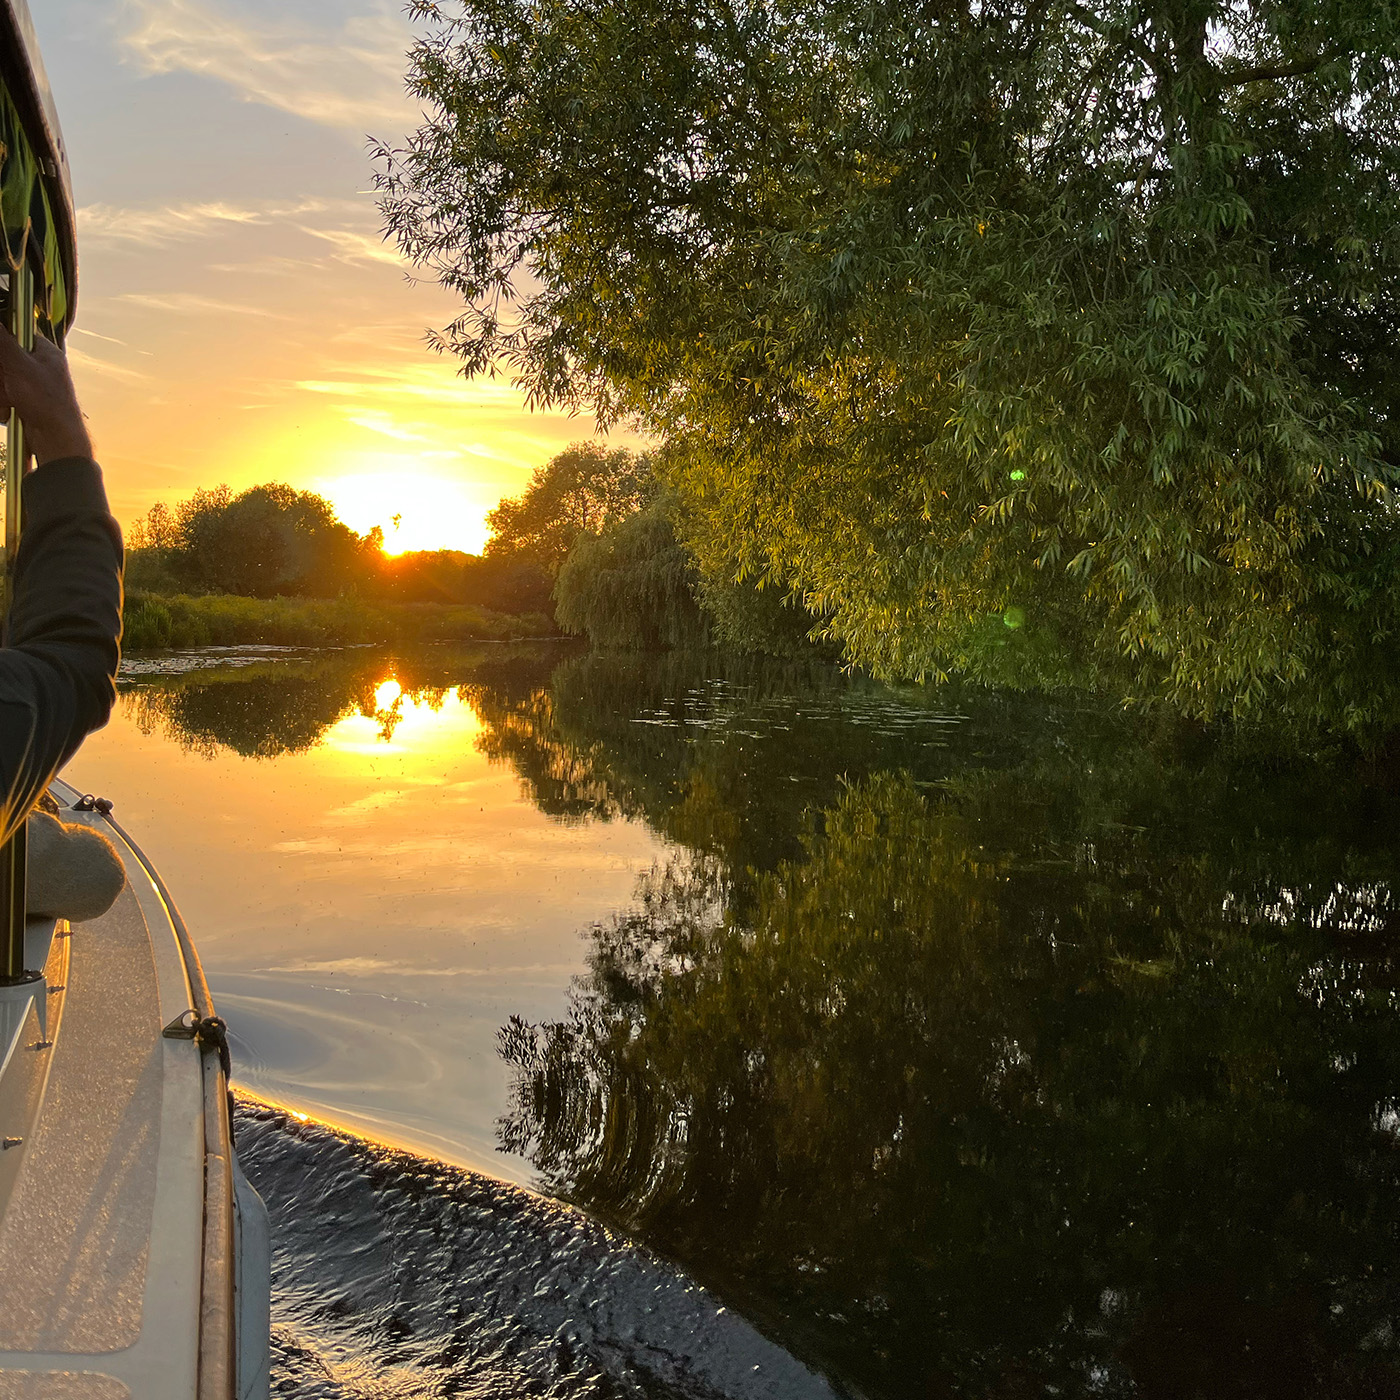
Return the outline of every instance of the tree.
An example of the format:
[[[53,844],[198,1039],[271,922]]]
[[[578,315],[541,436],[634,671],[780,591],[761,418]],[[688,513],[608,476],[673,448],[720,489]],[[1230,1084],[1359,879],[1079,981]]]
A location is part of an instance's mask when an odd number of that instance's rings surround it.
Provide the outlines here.
[[[641,510],[618,521],[600,536],[580,535],[560,569],[554,592],[556,620],[568,631],[587,635],[594,645],[611,649],[652,649],[705,647],[709,631],[695,595],[695,568],[691,557],[676,539],[668,502],[658,497]]]
[[[176,516],[164,502],[156,502],[149,510],[147,514],[135,523],[127,533],[126,543],[130,550],[142,551],[149,550],[166,552],[178,549],[180,545],[180,534]]]
[[[1013,610],[1061,661],[1049,678],[1088,678],[1204,714],[1286,703],[1354,730],[1393,722],[1399,701],[1390,656],[1400,636],[1399,566],[1391,494],[1400,466],[1400,9],[1393,0],[997,0],[760,0],[755,5],[558,0],[421,0],[409,84],[430,115],[404,149],[381,152],[382,212],[404,252],[464,298],[464,312],[440,337],[473,374],[506,365],[537,403],[591,408],[607,419],[634,415],[674,448],[672,476],[724,559],[803,595],[855,660],[886,674],[924,675],[979,662],[967,635]]]
[[[487,555],[514,555],[532,561],[555,576],[574,543],[580,536],[597,534],[639,509],[651,487],[650,459],[620,448],[609,451],[597,443],[582,442],[571,445],[534,472],[522,496],[504,499],[486,518],[492,533],[486,549]]]
[[[587,635],[594,645],[605,648],[650,650],[718,646],[731,651],[779,656],[813,651],[811,634],[820,623],[798,600],[776,588],[763,588],[753,578],[739,579],[718,571],[705,575],[697,568],[694,552],[681,539],[693,525],[676,493],[663,490],[638,512],[625,517],[597,536],[580,533],[559,571],[554,593],[556,619],[567,630]]]
[[[158,502],[132,532],[132,548],[152,557],[142,563],[142,572],[188,589],[263,597],[281,595],[330,596],[357,585],[368,573],[365,559],[379,560],[381,536],[360,537],[336,517],[330,504],[318,495],[275,482],[250,488],[235,496],[226,485],[196,491],[173,510]]]

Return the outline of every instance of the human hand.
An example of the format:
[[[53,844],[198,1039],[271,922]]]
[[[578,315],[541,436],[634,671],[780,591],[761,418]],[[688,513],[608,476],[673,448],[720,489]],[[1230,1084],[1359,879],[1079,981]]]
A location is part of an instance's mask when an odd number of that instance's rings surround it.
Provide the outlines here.
[[[93,457],[92,443],[77,398],[64,352],[47,339],[37,336],[34,351],[26,352],[12,333],[0,324],[0,416],[17,410],[24,426],[26,446],[38,465],[66,457]]]

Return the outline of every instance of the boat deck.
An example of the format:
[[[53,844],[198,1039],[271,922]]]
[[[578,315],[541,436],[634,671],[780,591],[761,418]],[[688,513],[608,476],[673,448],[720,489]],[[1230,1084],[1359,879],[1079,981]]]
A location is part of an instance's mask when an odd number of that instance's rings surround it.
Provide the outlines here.
[[[53,933],[45,968],[48,981],[22,1018],[0,1075],[0,1133],[10,1142],[0,1157],[0,1400],[226,1399],[233,1392],[233,1241],[232,1158],[227,1139],[211,1142],[209,1100],[210,1059],[193,1039],[166,1037],[162,1030],[199,1004],[172,912],[136,850],[97,813],[63,812],[64,821],[88,821],[114,840],[127,867],[128,885],[105,917]],[[266,1394],[265,1370],[260,1387],[240,1387],[242,1395]],[[41,940],[53,930],[31,926],[31,936]],[[47,1000],[46,1031],[36,1003]]]

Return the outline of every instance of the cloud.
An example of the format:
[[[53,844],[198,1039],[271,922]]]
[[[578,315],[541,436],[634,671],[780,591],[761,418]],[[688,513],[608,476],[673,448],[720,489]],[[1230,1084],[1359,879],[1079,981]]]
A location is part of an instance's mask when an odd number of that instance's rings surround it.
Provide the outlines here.
[[[237,205],[216,201],[194,202],[154,208],[135,208],[98,203],[78,209],[79,234],[86,248],[97,242],[109,245],[127,243],[143,248],[155,245],[162,246],[181,240],[202,237],[242,227],[267,224],[288,218],[303,218],[308,214],[325,211],[329,201],[306,200],[293,203],[270,203],[254,205]]]
[[[372,262],[384,263],[401,268],[408,267],[392,245],[381,238],[346,228],[334,228],[320,229],[303,224],[301,232],[330,243],[335,250],[334,256],[337,260],[351,265]]]
[[[133,349],[126,341],[96,332],[84,327],[75,326],[70,330],[70,335],[79,335],[102,341],[128,350]],[[136,348],[135,353],[151,356],[152,352]]]
[[[367,412],[355,414],[348,414],[345,419],[351,424],[396,440],[413,443],[431,444],[435,441],[432,437],[405,427],[397,423],[386,413]]]
[[[125,293],[113,299],[138,307],[173,314],[203,314],[210,313],[219,315],[236,314],[281,319],[288,319],[268,309],[254,305],[224,301],[188,292],[174,292],[165,294]]]
[[[276,247],[287,248],[289,232],[313,241],[305,257],[291,257],[287,252],[235,262],[210,263],[209,271],[261,276],[304,276],[328,266],[323,247],[330,245],[330,262],[358,268],[381,264],[407,274],[411,270],[392,244],[385,241],[378,228],[378,210],[366,199],[308,198],[294,201],[269,201],[238,204],[220,201],[202,201],[147,207],[95,203],[78,210],[80,239],[84,248],[137,254],[154,250],[160,253],[176,244],[232,237],[251,250],[254,233],[270,234]],[[269,246],[265,236],[257,246]]]
[[[513,411],[519,408],[520,392],[503,382],[480,379],[468,381],[446,370],[445,366],[433,360],[422,364],[389,369],[359,367],[341,372],[344,377],[300,380],[297,388],[310,392],[356,400],[380,397],[396,400],[415,399],[474,408],[497,407]]]
[[[370,349],[385,359],[391,354],[415,361],[425,353],[425,314],[420,321],[403,316],[391,320],[368,318],[345,325],[328,336],[329,342],[344,350]],[[445,297],[443,303],[444,319],[451,314],[455,304]]]
[[[67,348],[67,357],[70,364],[83,371],[128,383],[133,383],[150,380],[151,375],[89,355],[70,344]]]
[[[335,28],[313,29],[305,25],[252,17],[223,0],[127,0],[131,25],[119,40],[128,55],[149,75],[186,71],[228,84],[245,99],[360,136],[377,129],[388,136],[417,123],[404,90],[405,53],[410,36],[405,23],[387,8],[346,18]]]

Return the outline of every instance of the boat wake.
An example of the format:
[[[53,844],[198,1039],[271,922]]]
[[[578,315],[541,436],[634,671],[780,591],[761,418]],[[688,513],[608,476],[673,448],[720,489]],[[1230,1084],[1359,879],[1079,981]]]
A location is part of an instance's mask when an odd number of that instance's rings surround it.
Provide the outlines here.
[[[242,1165],[269,1208],[273,1234],[272,1394],[306,1400],[404,1400],[450,1395],[495,1400],[610,1400],[614,1397],[684,1397],[688,1400],[831,1400],[833,1389],[679,1271],[573,1209],[486,1176],[373,1143],[241,1096],[237,1114],[237,1148]]]

